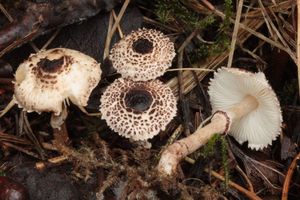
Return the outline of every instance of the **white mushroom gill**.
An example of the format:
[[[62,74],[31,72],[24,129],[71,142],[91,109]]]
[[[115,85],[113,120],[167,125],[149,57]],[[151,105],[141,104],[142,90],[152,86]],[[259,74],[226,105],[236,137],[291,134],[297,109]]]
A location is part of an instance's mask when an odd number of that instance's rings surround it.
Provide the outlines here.
[[[248,147],[257,150],[263,148],[272,143],[273,140],[280,134],[282,118],[280,106],[276,95],[268,83],[263,73],[261,72],[257,73],[253,73],[233,68],[220,68],[213,79],[211,80],[209,88],[209,94],[213,112],[220,110],[227,111],[247,96],[252,96],[256,100],[258,105],[249,113],[233,121],[229,133],[231,135],[240,143],[248,141]]]

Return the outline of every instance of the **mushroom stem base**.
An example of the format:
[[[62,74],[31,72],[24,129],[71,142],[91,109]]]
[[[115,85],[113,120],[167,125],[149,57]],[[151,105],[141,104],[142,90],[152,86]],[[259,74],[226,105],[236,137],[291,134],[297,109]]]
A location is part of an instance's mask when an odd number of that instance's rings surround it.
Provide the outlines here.
[[[158,170],[161,174],[170,175],[175,172],[178,164],[181,160],[189,154],[195,151],[202,146],[207,143],[207,142],[214,134],[219,133],[223,133],[225,129],[227,123],[227,119],[225,115],[217,113],[213,117],[211,123],[206,126],[202,128],[199,127],[193,134],[174,143],[167,147],[163,152],[161,158],[157,167]]]

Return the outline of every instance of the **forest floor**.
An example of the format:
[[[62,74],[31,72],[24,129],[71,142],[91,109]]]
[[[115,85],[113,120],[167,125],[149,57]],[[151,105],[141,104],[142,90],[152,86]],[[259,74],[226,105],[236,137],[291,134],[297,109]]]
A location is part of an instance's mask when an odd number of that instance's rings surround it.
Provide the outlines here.
[[[78,50],[92,57],[101,63],[102,75],[100,82],[91,95],[86,109],[92,113],[99,112],[100,97],[109,85],[120,76],[110,64],[107,57],[112,46],[124,36],[141,27],[157,29],[166,34],[175,45],[176,55],[171,68],[159,79],[170,87],[177,99],[177,115],[160,134],[149,140],[151,149],[120,136],[111,130],[100,116],[88,116],[72,104],[68,107],[68,117],[60,130],[52,128],[50,124],[51,113],[27,113],[16,106],[9,110],[0,120],[0,200],[8,198],[3,189],[19,191],[23,196],[16,199],[48,200],[139,199],[256,199],[273,200],[300,199],[300,148],[300,114],[297,64],[300,60],[297,55],[300,41],[297,41],[297,4],[295,0],[219,1],[195,0],[118,1],[98,1],[97,10],[90,6],[90,0],[81,1],[81,6],[77,0],[70,0],[67,9],[59,10],[59,15],[50,6],[64,6],[60,1],[52,0],[34,1],[24,0],[12,1],[0,0],[0,111],[11,101],[14,91],[14,75],[18,67],[28,56],[41,50],[62,47]],[[158,175],[156,167],[163,149],[176,140],[192,134],[201,123],[211,115],[211,108],[207,91],[212,72],[222,66],[242,68],[254,72],[264,72],[279,99],[283,117],[282,130],[279,137],[269,146],[259,151],[249,149],[246,144],[240,144],[230,136],[213,137],[208,143],[181,162],[176,173],[170,177],[162,177]],[[51,11],[41,9],[41,5],[49,6]],[[58,146],[57,140],[63,144]],[[36,27],[36,23],[42,24]],[[12,38],[14,34],[19,36]]]

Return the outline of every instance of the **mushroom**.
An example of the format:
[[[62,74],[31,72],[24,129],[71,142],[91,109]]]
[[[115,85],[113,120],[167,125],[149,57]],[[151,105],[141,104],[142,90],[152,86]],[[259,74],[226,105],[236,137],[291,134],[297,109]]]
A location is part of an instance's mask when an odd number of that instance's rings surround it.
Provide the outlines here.
[[[96,86],[100,80],[101,74],[100,64],[92,58],[80,52],[74,50],[63,48],[56,48],[43,51],[30,55],[30,57],[18,67],[15,75],[14,90],[14,95],[11,102],[4,111],[2,115],[14,104],[18,104],[19,107],[28,112],[52,112],[57,116],[61,114],[63,108],[63,104],[69,100],[85,112],[83,107],[86,106],[91,92]]]
[[[215,73],[215,77],[211,80],[209,88],[209,93],[213,111],[213,115],[209,124],[202,128],[200,127],[191,135],[176,142],[166,148],[163,152],[157,168],[160,173],[166,175],[170,175],[176,171],[176,168],[181,159],[193,152],[203,145],[215,134],[227,134],[228,131],[240,144],[248,140],[248,147],[257,150],[261,149],[272,143],[280,133],[281,128],[282,118],[280,106],[275,94],[262,72],[256,73],[249,72],[235,68],[221,68]]]
[[[100,111],[102,115],[102,119],[105,119],[109,127],[120,135],[135,141],[141,141],[149,139],[153,137],[166,128],[166,126],[176,114],[177,109],[176,104],[176,99],[169,87],[158,80],[144,81],[135,81],[128,79],[119,78],[112,83],[105,91],[100,99],[101,103],[100,107]]]
[[[129,78],[135,81],[145,81],[149,80],[154,79],[164,74],[165,71],[171,66],[173,58],[175,57],[175,53],[174,44],[164,34],[159,31],[152,29],[147,29],[143,28],[133,32],[122,39],[117,43],[113,47],[110,52],[109,58],[111,61],[114,68],[121,74],[123,78]]]

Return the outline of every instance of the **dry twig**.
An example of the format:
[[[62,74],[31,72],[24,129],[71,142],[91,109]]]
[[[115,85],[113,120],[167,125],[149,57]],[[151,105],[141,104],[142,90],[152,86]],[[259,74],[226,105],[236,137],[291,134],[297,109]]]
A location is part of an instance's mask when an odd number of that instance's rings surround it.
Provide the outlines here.
[[[236,167],[237,171],[241,174],[246,181],[248,185],[250,191],[253,192],[254,192],[254,189],[252,183],[248,177],[245,173],[239,166],[238,164]]]
[[[2,12],[6,17],[9,21],[11,23],[13,23],[14,19],[13,18],[9,13],[0,2],[0,9]],[[39,50],[37,46],[31,41],[29,41],[29,43],[36,53],[37,52],[39,51]]]
[[[286,200],[288,199],[289,187],[294,171],[297,166],[297,161],[300,160],[300,152],[299,152],[296,157],[295,157],[290,165],[286,175],[285,178],[282,191],[282,196],[281,200]]]
[[[297,51],[296,49],[297,53],[297,60],[296,64],[297,63],[298,74],[298,78],[299,96],[300,94],[300,0],[297,0]]]
[[[76,22],[81,21],[87,18],[95,15],[101,10],[106,9],[110,9],[118,3],[114,1],[90,0],[73,0],[71,1],[43,1],[43,3],[36,2],[30,1],[24,1],[24,5],[21,6],[26,10],[23,15],[19,20],[16,20],[0,29],[0,50],[1,48],[0,56],[4,55],[4,54],[22,44],[29,41],[46,32],[53,29],[53,27],[62,27]]]
[[[253,200],[262,200],[261,198],[256,195],[254,191],[253,191],[250,186],[250,191],[246,189],[238,184],[234,182],[229,180],[228,185],[233,188],[244,194],[249,198]],[[221,175],[217,172],[213,170],[207,168],[203,170],[209,174],[222,181],[225,181],[225,177]],[[187,157],[186,156],[185,161],[186,161],[190,163],[190,164],[194,164],[195,162],[195,160],[191,158]]]
[[[108,29],[107,36],[105,46],[105,50],[104,59],[108,56],[109,52],[109,48],[110,46],[111,40],[116,30],[119,26],[119,24],[128,6],[130,2],[130,0],[125,0],[125,1],[116,19],[115,18],[115,22],[111,28],[111,30],[109,26]],[[110,24],[113,17],[113,13],[111,13],[111,15]]]
[[[254,193],[248,190],[236,183],[232,181],[230,181],[228,182],[229,186],[230,186],[234,188],[240,192],[244,194],[249,198],[253,200],[263,200]],[[225,181],[225,178],[221,175],[217,173],[218,172],[212,170],[210,171],[207,169],[204,170],[208,173],[212,173],[210,174],[212,175],[216,178],[221,179],[219,180]]]

